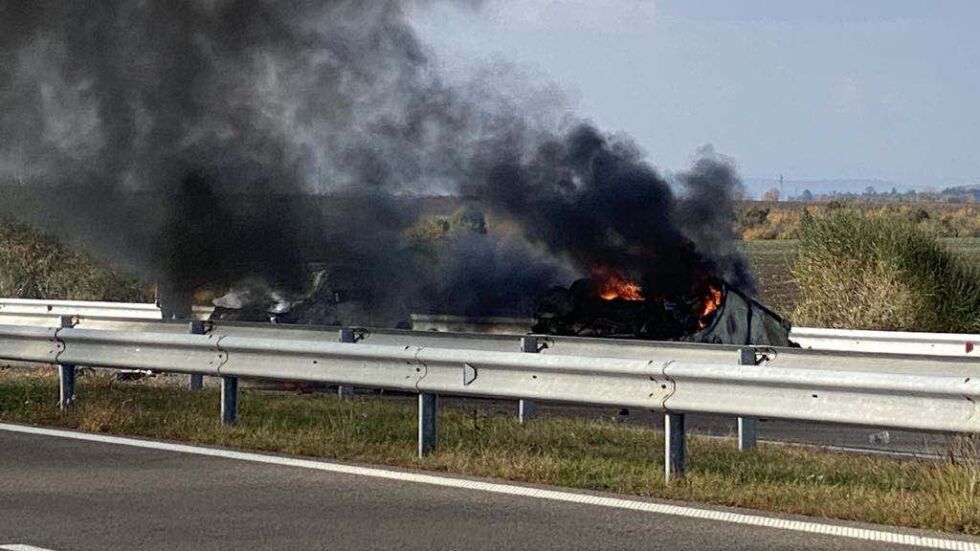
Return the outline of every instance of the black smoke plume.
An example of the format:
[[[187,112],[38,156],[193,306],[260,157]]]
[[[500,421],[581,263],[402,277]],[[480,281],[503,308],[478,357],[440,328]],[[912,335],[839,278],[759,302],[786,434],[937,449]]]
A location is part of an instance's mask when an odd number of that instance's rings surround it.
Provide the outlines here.
[[[529,146],[513,147],[513,136],[506,138],[510,145],[493,151],[478,167],[470,184],[463,186],[467,193],[483,198],[488,204],[520,222],[529,240],[542,243],[555,254],[567,258],[582,274],[597,266],[618,269],[653,293],[671,296],[689,294],[692,282],[705,270],[749,290],[753,284],[742,258],[733,251],[731,221],[734,217],[733,197],[739,185],[732,166],[705,150],[692,171],[676,176],[685,192],[677,198],[670,184],[645,162],[637,147],[625,138],[610,139],[589,125],[577,125],[564,135]]]
[[[708,153],[672,183],[657,173],[627,139],[608,137],[587,124],[547,125],[537,104],[533,118],[525,105],[495,92],[491,78],[453,88],[438,77],[405,15],[405,2],[390,0],[139,0],[0,0],[0,175],[3,179],[4,211],[81,242],[105,258],[186,294],[203,286],[226,286],[252,280],[297,295],[307,285],[311,262],[348,269],[363,295],[347,322],[393,323],[415,310],[479,314],[526,312],[540,291],[586,273],[595,263],[618,267],[642,280],[646,290],[684,286],[698,265],[743,286],[750,284],[743,262],[727,245],[737,179],[731,166]],[[490,231],[447,234],[427,243],[411,239],[409,230],[429,213],[417,196],[460,195],[489,216]]]

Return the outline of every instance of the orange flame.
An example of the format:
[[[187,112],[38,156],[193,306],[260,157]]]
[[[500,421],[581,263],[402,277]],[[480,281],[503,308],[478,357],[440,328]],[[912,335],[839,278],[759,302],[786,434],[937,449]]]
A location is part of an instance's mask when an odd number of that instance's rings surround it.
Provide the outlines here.
[[[698,315],[700,319],[699,324],[699,329],[704,329],[707,325],[707,317],[719,309],[721,305],[723,297],[723,293],[721,288],[714,284],[709,284],[708,289],[708,293],[703,299],[702,305]]]
[[[614,300],[639,301],[646,300],[643,295],[641,286],[625,278],[621,273],[616,270],[602,267],[599,267],[593,270],[593,276],[598,282],[598,293],[601,298],[608,301]]]

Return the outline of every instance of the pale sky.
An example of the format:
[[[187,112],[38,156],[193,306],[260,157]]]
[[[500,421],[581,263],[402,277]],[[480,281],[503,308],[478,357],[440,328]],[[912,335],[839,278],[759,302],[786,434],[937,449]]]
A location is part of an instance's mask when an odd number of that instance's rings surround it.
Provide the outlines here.
[[[980,157],[974,153],[980,132],[980,113],[975,107],[980,89],[980,1],[908,0],[574,0],[487,0],[482,10],[459,9],[440,3],[412,14],[420,34],[446,72],[459,75],[489,62],[510,61],[541,84],[554,84],[567,93],[571,110],[608,131],[630,133],[645,150],[653,164],[665,170],[683,170],[699,146],[711,144],[721,153],[733,158],[746,178],[774,178],[783,173],[788,180],[877,179],[915,187],[980,183]]]

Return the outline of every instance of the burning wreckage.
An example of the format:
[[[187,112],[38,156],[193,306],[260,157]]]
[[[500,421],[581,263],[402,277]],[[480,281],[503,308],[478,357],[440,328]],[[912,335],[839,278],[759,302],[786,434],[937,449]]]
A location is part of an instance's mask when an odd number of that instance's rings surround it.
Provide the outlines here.
[[[568,287],[554,287],[537,296],[533,318],[412,314],[411,321],[403,320],[396,327],[435,330],[518,333],[606,338],[769,346],[792,346],[789,339],[790,323],[740,290],[721,279],[707,274],[708,265],[701,265],[697,271],[698,275],[691,285],[651,292],[615,268],[595,267],[589,276],[575,281]],[[266,288],[248,287],[235,290],[215,300],[212,320],[244,321],[315,325],[341,325],[346,317],[360,308],[361,297],[349,277],[344,284],[321,269],[316,271],[309,292],[302,296],[290,298]]]
[[[603,269],[600,276],[576,280],[568,289],[557,288],[545,294],[541,299],[531,331],[538,334],[656,340],[665,340],[723,344],[743,344],[777,346],[789,346],[789,322],[732,286],[719,279],[702,281],[689,296],[644,296],[642,288],[614,271]]]

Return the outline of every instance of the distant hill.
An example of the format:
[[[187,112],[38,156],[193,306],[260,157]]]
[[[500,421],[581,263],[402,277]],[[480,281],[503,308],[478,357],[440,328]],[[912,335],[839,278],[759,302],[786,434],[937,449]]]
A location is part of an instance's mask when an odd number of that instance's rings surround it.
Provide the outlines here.
[[[785,179],[782,185],[781,197],[797,197],[808,189],[814,196],[827,195],[835,193],[862,193],[869,187],[874,188],[876,192],[881,193],[889,192],[894,188],[899,192],[912,191],[911,186],[897,184],[888,180],[872,179],[837,179],[815,180],[795,180]],[[775,187],[779,188],[779,179],[746,178],[744,182],[746,189],[753,198],[759,198],[765,191]]]

